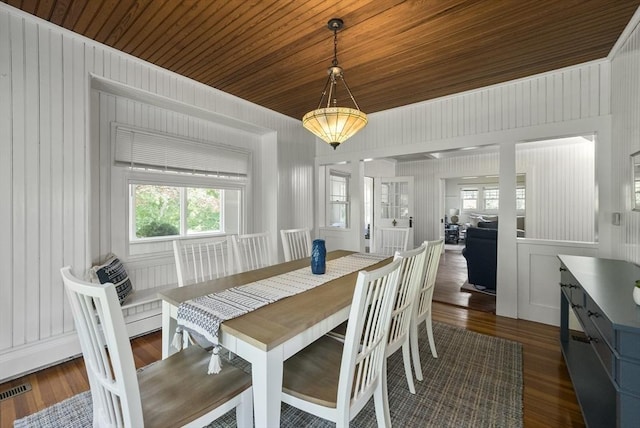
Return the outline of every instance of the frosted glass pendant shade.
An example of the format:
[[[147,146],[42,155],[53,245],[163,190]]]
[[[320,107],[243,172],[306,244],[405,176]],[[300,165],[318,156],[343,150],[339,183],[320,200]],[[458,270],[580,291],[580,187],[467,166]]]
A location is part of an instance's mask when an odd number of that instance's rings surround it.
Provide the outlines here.
[[[332,146],[335,150],[337,146],[352,136],[365,126],[368,122],[367,115],[359,110],[345,107],[328,107],[314,110],[304,115],[302,122],[305,128]]]

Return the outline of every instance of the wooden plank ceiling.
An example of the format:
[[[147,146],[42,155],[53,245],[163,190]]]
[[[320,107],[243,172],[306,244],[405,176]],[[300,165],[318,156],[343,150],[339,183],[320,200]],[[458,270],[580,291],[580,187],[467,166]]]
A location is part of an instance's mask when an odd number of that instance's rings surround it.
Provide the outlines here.
[[[345,72],[345,77],[361,109],[370,113],[426,100],[605,57],[640,4],[640,0],[457,0],[406,1],[352,0],[54,0],[1,0],[31,14],[162,67],[297,119],[317,106],[333,54],[333,34],[325,26],[331,17],[341,17],[346,25],[338,35],[338,59]]]

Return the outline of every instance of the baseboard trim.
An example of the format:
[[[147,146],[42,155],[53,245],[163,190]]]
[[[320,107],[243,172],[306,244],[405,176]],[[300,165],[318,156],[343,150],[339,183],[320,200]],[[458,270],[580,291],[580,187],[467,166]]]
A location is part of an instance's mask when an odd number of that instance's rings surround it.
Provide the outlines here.
[[[68,360],[80,355],[81,351],[80,344],[76,332],[74,331],[57,337],[12,349],[10,352],[0,355],[0,382],[4,382],[39,370]]]
[[[75,331],[48,339],[15,348],[10,351],[0,355],[0,383],[14,379],[72,359],[81,355],[81,349],[77,335]],[[140,336],[161,328],[161,314],[154,315],[127,323],[127,331],[130,337]]]

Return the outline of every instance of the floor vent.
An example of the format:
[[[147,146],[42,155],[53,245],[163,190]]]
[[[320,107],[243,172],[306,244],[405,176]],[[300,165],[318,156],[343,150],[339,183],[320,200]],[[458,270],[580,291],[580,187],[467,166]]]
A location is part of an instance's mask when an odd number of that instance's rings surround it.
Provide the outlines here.
[[[31,390],[31,384],[29,383],[25,383],[9,389],[4,391],[0,392],[0,401],[2,401],[13,397]]]

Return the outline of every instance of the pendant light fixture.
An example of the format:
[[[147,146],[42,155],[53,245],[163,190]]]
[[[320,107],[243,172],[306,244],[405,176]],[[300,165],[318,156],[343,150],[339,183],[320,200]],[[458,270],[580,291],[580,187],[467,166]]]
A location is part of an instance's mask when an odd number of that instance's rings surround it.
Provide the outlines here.
[[[334,32],[334,57],[331,65],[328,69],[329,75],[320,99],[317,109],[305,114],[302,121],[305,128],[329,144],[335,149],[343,142],[355,134],[367,124],[367,115],[360,110],[344,78],[343,69],[338,65],[337,54],[337,32],[344,26],[343,19],[334,18],[328,21],[328,29]],[[337,93],[338,80],[342,82],[355,108],[338,106]]]

